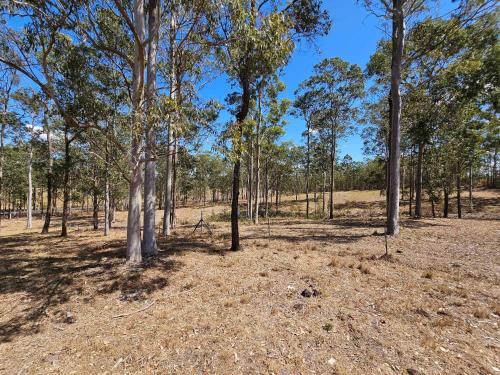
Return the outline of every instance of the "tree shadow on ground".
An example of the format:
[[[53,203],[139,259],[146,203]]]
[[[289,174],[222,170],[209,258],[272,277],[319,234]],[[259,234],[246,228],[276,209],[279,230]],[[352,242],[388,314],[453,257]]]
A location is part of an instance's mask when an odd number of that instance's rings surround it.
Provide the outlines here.
[[[23,235],[0,238],[0,297],[5,301],[13,301],[12,306],[3,308],[3,319],[0,319],[0,343],[10,341],[18,336],[38,333],[42,320],[60,309],[76,295],[82,297],[84,302],[90,302],[96,296],[118,292],[120,300],[143,299],[156,290],[164,288],[168,285],[168,277],[182,266],[182,262],[170,260],[167,253],[160,252],[158,257],[147,259],[141,269],[134,269],[125,264],[125,242],[121,240],[106,241],[101,238],[99,243],[83,244],[71,237],[66,239],[55,236],[45,236],[34,234]]]

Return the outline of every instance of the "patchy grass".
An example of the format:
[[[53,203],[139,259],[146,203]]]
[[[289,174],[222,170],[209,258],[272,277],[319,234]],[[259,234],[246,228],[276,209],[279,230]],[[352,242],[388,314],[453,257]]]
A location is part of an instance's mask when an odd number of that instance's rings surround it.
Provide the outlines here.
[[[391,257],[383,258],[385,250],[384,236],[374,235],[384,233],[383,199],[377,192],[338,193],[337,214],[333,222],[325,221],[319,213],[308,221],[299,217],[305,206],[304,197],[285,197],[280,208],[283,213],[257,226],[245,221],[240,227],[244,252],[229,252],[229,224],[221,220],[214,227],[214,236],[192,232],[203,208],[206,218],[226,218],[229,206],[191,207],[181,208],[175,234],[168,239],[159,238],[159,256],[146,262],[140,269],[131,269],[124,263],[126,214],[121,212],[109,238],[91,230],[91,216],[73,216],[68,239],[58,237],[58,217],[54,221],[50,236],[40,236],[41,220],[37,217],[34,230],[25,230],[22,219],[3,220],[0,234],[0,373],[119,373],[168,374],[207,373],[225,374],[256,373],[386,374],[405,373],[438,374],[443,373],[470,374],[495,373],[498,362],[500,304],[498,241],[499,192],[484,191],[475,193],[477,212],[462,219],[433,219],[411,220],[403,217],[400,236],[387,238]]]

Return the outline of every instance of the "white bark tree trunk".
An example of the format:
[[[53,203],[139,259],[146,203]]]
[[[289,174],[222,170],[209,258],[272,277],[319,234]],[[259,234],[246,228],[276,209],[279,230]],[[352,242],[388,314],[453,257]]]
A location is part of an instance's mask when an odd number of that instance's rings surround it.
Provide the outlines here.
[[[142,262],[141,244],[141,198],[142,176],[141,160],[142,132],[144,85],[144,43],[145,39],[144,0],[134,0],[133,7],[135,38],[134,65],[133,69],[132,90],[132,132],[131,155],[131,174],[129,186],[129,201],[127,225],[127,260],[131,263],[138,263]]]
[[[148,30],[149,43],[147,65],[147,77],[146,96],[147,116],[146,131],[145,170],[144,193],[144,228],[143,253],[147,256],[153,256],[157,254],[156,234],[155,227],[156,201],[156,176],[155,145],[156,141],[155,136],[154,122],[156,121],[154,113],[155,109],[157,64],[157,54],[159,34],[159,0],[150,0],[149,5]]]

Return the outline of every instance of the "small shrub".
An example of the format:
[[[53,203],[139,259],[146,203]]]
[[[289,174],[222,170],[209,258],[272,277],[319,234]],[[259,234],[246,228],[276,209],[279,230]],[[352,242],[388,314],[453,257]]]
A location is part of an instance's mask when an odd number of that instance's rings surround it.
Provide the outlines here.
[[[330,332],[333,328],[332,324],[330,323],[326,323],[326,324],[322,326],[323,330],[327,331],[325,332]]]
[[[489,317],[489,312],[484,308],[479,307],[475,309],[473,313],[474,317],[478,318],[479,319],[485,319]]]
[[[423,278],[432,279],[434,278],[434,276],[432,272],[433,271],[426,271],[422,276]]]
[[[341,265],[341,264],[340,260],[337,257],[333,257],[329,263],[328,266],[331,267],[337,267]]]
[[[357,267],[360,272],[367,275],[372,273],[370,268],[366,265],[362,263]]]

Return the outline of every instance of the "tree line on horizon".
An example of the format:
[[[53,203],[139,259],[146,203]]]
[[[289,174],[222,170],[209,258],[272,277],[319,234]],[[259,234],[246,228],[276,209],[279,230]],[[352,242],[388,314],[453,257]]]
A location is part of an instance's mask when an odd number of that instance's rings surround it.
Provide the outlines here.
[[[117,209],[127,209],[127,260],[139,264],[143,257],[157,254],[157,225],[167,237],[175,224],[176,208],[188,202],[231,202],[231,250],[240,250],[239,220],[243,213],[255,223],[278,208],[282,194],[306,194],[305,218],[312,216],[310,201],[322,203],[313,215],[334,220],[336,190],[378,189],[387,196],[387,234],[399,233],[400,198],[409,200],[409,216],[421,218],[423,197],[430,199],[433,215],[440,204],[448,217],[450,196],[455,193],[459,218],[462,214],[461,193],[465,184],[469,190],[469,207],[472,211],[472,188],[480,184],[498,187],[497,155],[499,146],[498,105],[498,13],[493,0],[463,0],[445,17],[432,17],[428,11],[433,2],[420,0],[367,0],[358,2],[387,25],[390,38],[381,39],[365,70],[338,57],[327,58],[314,66],[312,75],[299,85],[292,101],[282,97],[285,86],[279,77],[298,43],[314,43],[314,39],[328,34],[332,24],[321,0],[261,1],[253,0],[135,0],[129,1],[67,0],[27,1],[0,6],[0,100],[2,104],[0,142],[0,210],[27,209],[27,226],[32,227],[33,208],[44,212],[43,234],[48,232],[52,216],[61,202],[61,236],[67,236],[69,218],[73,210],[92,207],[95,229],[99,229],[99,211],[104,209],[104,235],[108,234]],[[362,128],[366,162],[354,162],[348,155],[340,159],[338,143],[358,128]],[[214,76],[225,75],[235,91],[228,92],[224,103],[202,97],[199,92]],[[281,141],[290,114],[305,121],[302,146]],[[221,126],[217,119],[224,108],[234,119]],[[163,210],[163,223],[155,223],[155,210]],[[214,139],[211,151],[205,150],[208,139]]]

